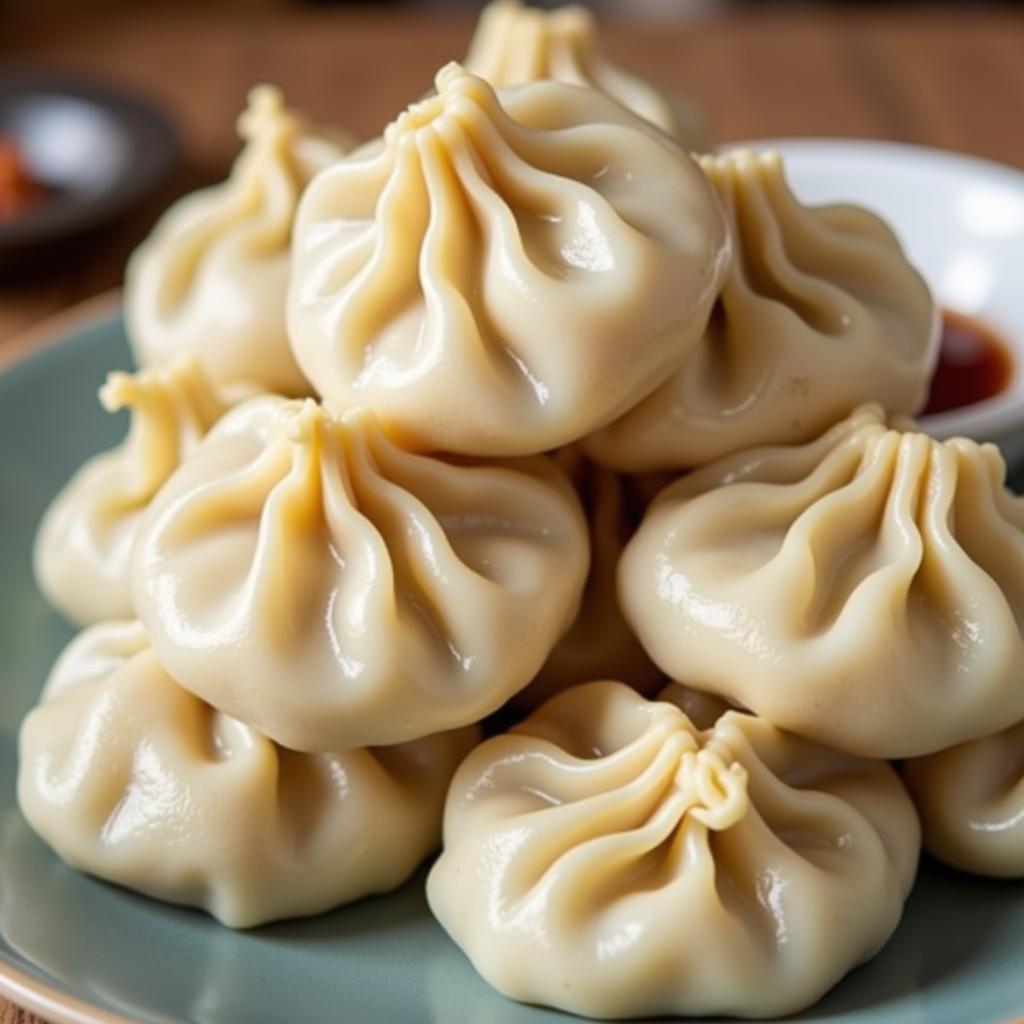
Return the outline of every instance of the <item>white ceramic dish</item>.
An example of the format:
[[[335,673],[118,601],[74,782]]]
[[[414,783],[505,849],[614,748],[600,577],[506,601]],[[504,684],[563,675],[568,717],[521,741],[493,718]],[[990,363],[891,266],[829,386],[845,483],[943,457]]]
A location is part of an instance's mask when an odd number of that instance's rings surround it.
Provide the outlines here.
[[[913,263],[923,272],[941,306],[974,316],[993,327],[1013,347],[1015,371],[1007,390],[991,399],[921,420],[931,434],[942,437],[961,435],[998,442],[1012,465],[1024,462],[1021,429],[1024,425],[1024,171],[947,151],[890,142],[832,139],[763,139],[741,145],[777,149],[785,156],[789,179],[800,200],[814,204],[841,201],[854,201],[883,215],[899,234]]]

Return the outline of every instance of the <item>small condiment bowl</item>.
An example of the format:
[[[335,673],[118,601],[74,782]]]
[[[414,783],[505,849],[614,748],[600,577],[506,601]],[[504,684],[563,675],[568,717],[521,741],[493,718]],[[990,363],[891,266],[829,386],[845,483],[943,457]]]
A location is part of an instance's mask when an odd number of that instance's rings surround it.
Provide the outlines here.
[[[876,141],[808,138],[759,140],[742,145],[760,149],[776,149],[784,155],[789,180],[800,200],[814,204],[851,201],[876,211],[895,228],[911,260],[925,276],[940,307],[966,314],[988,326],[1010,347],[1014,366],[1007,387],[997,395],[973,404],[920,418],[923,426],[936,437],[965,436],[998,442],[1010,466],[1024,465],[1024,171],[951,152],[912,145]]]
[[[177,163],[179,151],[178,134],[164,115],[146,102],[117,87],[42,70],[5,66],[0,72],[0,135],[13,140],[33,179],[48,189],[51,196],[24,214],[0,223],[0,271],[49,254],[64,242],[115,220],[149,197],[165,181]]]

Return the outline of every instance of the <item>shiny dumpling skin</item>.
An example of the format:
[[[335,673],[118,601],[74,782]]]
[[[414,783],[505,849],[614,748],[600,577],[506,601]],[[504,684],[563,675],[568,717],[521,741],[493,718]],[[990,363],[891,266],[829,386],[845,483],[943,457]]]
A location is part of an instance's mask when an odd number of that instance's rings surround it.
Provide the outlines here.
[[[313,402],[264,397],[241,406],[226,416],[162,490],[141,528],[133,557],[133,601],[161,661],[176,680],[213,705],[257,727],[286,747],[303,750],[333,750],[396,743],[478,721],[529,683],[576,614],[589,560],[586,525],[571,484],[551,460],[541,457],[487,465],[407,453],[387,438],[370,412],[358,409],[335,415]]]
[[[72,477],[48,508],[40,524],[34,547],[35,578],[47,599],[67,617],[79,625],[132,615],[129,569],[130,552],[142,515],[155,493],[209,429],[229,407],[234,396],[214,386],[193,356],[183,355],[170,364],[132,374],[112,372],[100,392],[101,403],[110,412],[130,410],[131,424],[128,436],[119,446],[90,458]]]
[[[590,568],[576,621],[559,641],[535,679],[513,699],[517,709],[533,709],[556,693],[574,685],[601,677],[616,677],[647,695],[664,684],[664,675],[647,656],[620,609],[616,585],[617,567],[623,548],[640,521],[651,481],[631,478],[595,464],[584,455],[577,444],[560,450],[553,456],[575,484],[587,517],[590,540]]]
[[[894,932],[915,874],[921,836],[912,803],[889,765],[850,757],[791,736],[750,715],[730,711],[701,733],[673,703],[648,701],[620,683],[600,682],[576,687],[555,697],[514,730],[477,746],[455,773],[445,808],[443,852],[428,877],[428,900],[435,915],[485,979],[509,997],[600,1018],[718,1014],[763,1017],[794,1012],[814,1002],[853,967],[874,955]]]
[[[230,927],[248,927],[276,919],[309,915],[402,884],[439,842],[444,795],[452,772],[478,736],[474,729],[432,736],[395,748],[302,755],[277,746],[253,728],[216,711],[174,683],[158,663],[138,621],[98,624],[76,637],[57,661],[40,703],[25,719],[20,733],[19,805],[32,827],[72,866],[164,900],[202,907]]]
[[[529,7],[516,0],[495,0],[483,9],[463,66],[499,89],[547,79],[593,88],[613,98],[634,113],[668,133],[688,151],[707,151],[711,144],[708,127],[694,104],[679,97],[670,100],[651,84],[615,66],[600,49],[594,15],[583,5],[570,5],[549,10]]]
[[[719,196],[731,227],[733,260],[705,333],[679,370],[637,407],[587,441],[588,453],[614,467],[634,472],[671,468],[691,468],[755,445],[807,442],[866,401],[877,401],[894,414],[914,414],[924,404],[937,353],[938,316],[927,285],[906,258],[896,236],[880,218],[856,206],[804,207],[790,191],[780,153],[741,150],[697,158]]]
[[[675,371],[702,331],[726,268],[728,248],[724,219],[710,186],[696,164],[667,137],[605,96],[576,86],[543,80],[496,94],[487,83],[452,64],[437,73],[437,93],[409,108],[377,139],[320,174],[304,194],[296,221],[288,320],[294,355],[321,396],[339,406],[367,404],[408,447],[492,456],[540,453],[572,442],[628,409]]]
[[[278,89],[261,85],[250,94],[249,105],[238,123],[245,144],[225,182],[197,191],[174,204],[132,256],[127,267],[124,298],[128,333],[137,362],[142,366],[161,365],[184,351],[195,353],[216,381],[232,384],[244,381],[265,391],[308,395],[310,387],[292,357],[284,323],[292,225],[300,195],[315,172],[342,156],[349,146],[343,136],[310,129],[299,116],[285,107]]]
[[[923,758],[904,762],[904,774],[922,820],[926,847],[932,855],[956,868],[976,874],[1000,878],[1024,878],[1024,722],[1003,731]]]
[[[1024,608],[1024,503],[1005,488],[1005,464],[997,448],[962,439],[940,442],[914,430],[890,428],[878,406],[865,406],[808,445],[751,449],[686,475],[659,496],[624,553],[618,573],[623,610],[652,658],[668,674],[748,708],[784,728],[863,756],[900,758],[924,755],[1007,727],[1024,717],[1024,644],[1019,627]]]

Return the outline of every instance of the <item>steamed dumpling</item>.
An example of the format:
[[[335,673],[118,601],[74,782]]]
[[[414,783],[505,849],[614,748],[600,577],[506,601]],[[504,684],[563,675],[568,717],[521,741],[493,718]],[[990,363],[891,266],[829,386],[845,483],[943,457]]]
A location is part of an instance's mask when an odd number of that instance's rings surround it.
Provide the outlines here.
[[[192,194],[171,207],[129,261],[125,287],[125,315],[136,361],[142,366],[163,364],[185,351],[195,353],[214,379],[223,383],[248,382],[263,390],[295,394],[309,393],[309,386],[292,356],[285,329],[285,309],[292,225],[300,195],[313,174],[342,156],[347,147],[342,137],[313,129],[285,106],[279,90],[263,85],[252,92],[238,128],[246,143],[226,182]]]
[[[700,336],[725,271],[728,247],[723,216],[704,175],[670,140],[611,100],[590,90],[545,80],[497,94],[483,81],[450,64],[437,75],[437,94],[409,108],[376,140],[318,176],[303,197],[296,224],[289,324],[295,357],[320,394],[340,407],[365,403],[409,446],[481,455],[515,455],[542,452],[573,441],[632,407],[676,369]]]
[[[616,586],[616,573],[621,552],[642,518],[647,480],[627,477],[593,463],[575,446],[561,449],[554,457],[574,482],[586,514],[590,536],[591,563],[578,615],[570,630],[560,639],[536,679],[514,699],[516,706],[534,708],[552,695],[573,685],[605,676],[620,679],[646,694],[664,683],[664,676],[643,650],[620,608]]]
[[[594,89],[611,97],[636,114],[671,135],[687,150],[707,150],[710,142],[707,127],[695,107],[679,98],[671,101],[651,85],[613,65],[600,50],[593,14],[583,5],[564,6],[550,11],[525,6],[517,0],[495,0],[482,11],[465,63],[466,69],[498,88],[521,85],[542,79],[551,79]]]
[[[31,825],[69,864],[104,878],[170,901],[203,907],[228,926],[247,927],[275,919],[312,914],[402,884],[439,842],[443,798],[452,773],[477,736],[473,729],[433,736],[393,748],[304,755],[277,746],[253,728],[216,711],[174,683],[160,667],[138,622],[128,621],[96,625],[73,640],[55,666],[39,706],[27,715],[20,734],[19,804]]]
[[[131,410],[131,427],[127,438],[116,448],[93,457],[79,469],[49,507],[41,523],[34,545],[35,578],[47,599],[72,621],[82,624],[132,615],[129,557],[141,517],[155,493],[209,429],[229,407],[229,395],[214,386],[193,356],[183,355],[168,365],[132,374],[113,372],[100,392],[101,402],[108,411]]]
[[[698,158],[726,211],[732,235],[732,264],[704,335],[678,371],[634,409],[587,441],[587,452],[610,465],[633,472],[670,468],[691,468],[754,445],[806,442],[866,401],[877,400],[892,413],[914,414],[925,402],[937,352],[937,314],[926,283],[907,260],[895,235],[882,220],[862,208],[846,205],[805,207],[789,191],[780,154],[739,151]]]
[[[406,453],[385,437],[372,414],[359,408],[334,416],[313,402],[266,398],[245,404],[227,415],[162,490],[141,528],[133,558],[134,604],[161,662],[180,683],[214,706],[249,723],[288,748],[326,751],[401,742],[478,721],[529,683],[575,616],[588,566],[586,526],[571,484],[548,458],[482,465]]]
[[[937,858],[955,867],[977,874],[1002,878],[1024,878],[1024,723],[1020,723],[996,735],[986,737],[904,764],[904,773],[922,820],[926,848]]]
[[[959,438],[941,442],[913,430],[890,429],[880,408],[867,405],[810,444],[747,450],[683,477],[658,497],[622,558],[619,581],[623,609],[651,657],[669,675],[739,703],[776,724],[821,742],[867,756],[898,758],[922,755],[1003,729],[1024,717],[1024,645],[1020,625],[1024,612],[1024,501],[1005,489],[1005,465],[996,447]]]
[[[874,955],[894,932],[913,881],[919,850],[919,827],[911,802],[890,766],[835,752],[785,733],[750,715],[730,711],[703,733],[672,703],[647,701],[623,684],[599,681],[561,693],[507,734],[489,740],[470,753],[453,778],[445,809],[443,853],[428,877],[428,899],[433,913],[487,981],[512,998],[598,1018],[720,1014],[760,1017],[794,1012],[816,1000],[848,971]]]

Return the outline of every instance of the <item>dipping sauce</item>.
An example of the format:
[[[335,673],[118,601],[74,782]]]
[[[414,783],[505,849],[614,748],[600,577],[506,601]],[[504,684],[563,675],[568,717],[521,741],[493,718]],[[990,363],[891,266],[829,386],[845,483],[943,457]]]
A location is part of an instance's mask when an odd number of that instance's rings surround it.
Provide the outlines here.
[[[0,135],[0,223],[10,221],[29,212],[46,200],[51,191],[45,185],[33,178],[14,139]]]
[[[932,381],[928,401],[922,415],[938,413],[973,404],[1001,393],[1009,384],[1014,368],[1010,346],[991,328],[977,319],[944,309],[939,357]]]

